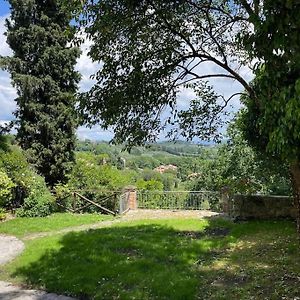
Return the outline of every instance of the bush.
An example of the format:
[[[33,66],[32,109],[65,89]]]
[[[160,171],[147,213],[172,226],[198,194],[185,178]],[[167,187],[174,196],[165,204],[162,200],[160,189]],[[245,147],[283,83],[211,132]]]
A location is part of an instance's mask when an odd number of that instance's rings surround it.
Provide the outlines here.
[[[40,176],[36,175],[30,187],[30,191],[29,196],[25,199],[23,204],[21,208],[16,210],[17,216],[22,217],[44,217],[51,214],[54,210],[55,205],[55,201],[49,190],[47,188],[44,179]]]
[[[162,191],[164,186],[163,187],[163,183],[154,179],[147,180],[139,179],[136,184],[139,191],[140,190],[157,191]]]
[[[12,198],[12,188],[15,186],[11,179],[8,176],[3,170],[0,170],[0,207],[6,207],[9,205]]]
[[[8,152],[0,151],[0,168],[4,171],[14,184],[12,191],[12,195],[11,200],[9,204],[12,207],[18,207],[22,205],[25,198],[29,196],[30,190],[30,186],[33,180],[33,178],[36,174],[30,167],[22,151],[17,147],[13,145]]]
[[[2,208],[0,208],[0,221],[2,221],[6,219],[6,211]]]
[[[9,206],[17,209],[17,214],[20,216],[42,216],[49,215],[53,206],[53,199],[47,187],[43,178],[37,174],[27,161],[23,151],[18,146],[11,146],[9,150],[5,152],[0,150],[0,167],[6,175],[10,182],[10,189],[11,193],[9,197],[5,195],[1,198],[1,191],[3,194],[6,190],[1,185],[1,179],[4,180],[2,173],[0,173],[0,207],[5,196],[5,207]]]
[[[117,208],[117,198],[114,193],[121,192],[124,187],[134,183],[136,172],[126,169],[120,170],[108,164],[103,164],[103,155],[96,155],[92,153],[77,153],[76,158],[76,162],[70,175],[68,183],[63,185],[59,184],[55,186],[55,194],[57,202],[62,209],[74,209],[74,197],[71,192],[76,191],[87,198],[111,210],[115,211]],[[87,212],[95,212],[102,211],[93,204],[82,211]],[[87,204],[85,201],[77,197],[76,199],[76,209]]]

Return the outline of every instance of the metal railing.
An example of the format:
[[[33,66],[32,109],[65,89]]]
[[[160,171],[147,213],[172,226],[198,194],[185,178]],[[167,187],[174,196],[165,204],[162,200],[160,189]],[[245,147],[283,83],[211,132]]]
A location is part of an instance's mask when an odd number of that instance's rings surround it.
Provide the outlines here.
[[[211,191],[138,191],[137,195],[138,205],[139,208],[150,209],[175,209],[198,210],[210,210],[219,211],[221,207],[221,196],[219,192]]]
[[[130,207],[129,206],[129,198],[130,192],[126,192],[122,194],[119,197],[119,212],[117,213],[121,214],[124,214],[129,211]]]

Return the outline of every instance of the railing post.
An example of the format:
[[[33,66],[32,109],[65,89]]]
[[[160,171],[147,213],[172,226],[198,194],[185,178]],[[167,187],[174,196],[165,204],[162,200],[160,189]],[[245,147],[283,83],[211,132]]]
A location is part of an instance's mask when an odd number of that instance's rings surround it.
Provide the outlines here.
[[[135,190],[131,190],[129,193],[129,208],[132,210],[136,210],[138,208],[137,201],[137,191]]]
[[[76,193],[74,191],[73,196],[73,206],[72,204],[73,208],[74,213],[76,210],[76,199],[77,201],[76,197]]]
[[[221,207],[222,211],[230,216],[232,212],[231,202],[230,195],[230,189],[227,187],[223,187],[221,191]]]
[[[137,193],[136,187],[132,186],[131,186],[124,189],[124,193],[128,193],[128,208],[132,210],[136,210],[138,208]]]

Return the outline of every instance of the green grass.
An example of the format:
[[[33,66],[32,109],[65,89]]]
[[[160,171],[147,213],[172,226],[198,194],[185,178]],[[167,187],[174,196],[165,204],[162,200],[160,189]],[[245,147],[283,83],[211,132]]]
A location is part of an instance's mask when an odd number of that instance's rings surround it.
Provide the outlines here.
[[[76,226],[98,222],[112,219],[111,216],[95,214],[84,214],[56,213],[44,218],[18,218],[3,222],[0,223],[0,233],[12,235],[19,237],[23,237],[26,235],[34,233],[54,231],[62,229],[69,227]]]
[[[0,272],[0,278],[25,284],[53,292],[62,293],[82,299],[228,299],[294,299],[300,296],[300,269],[299,246],[296,239],[295,225],[289,221],[267,222],[250,222],[238,224],[216,219],[204,220],[153,220],[118,223],[112,227],[53,236],[26,242],[26,249],[24,253]]]

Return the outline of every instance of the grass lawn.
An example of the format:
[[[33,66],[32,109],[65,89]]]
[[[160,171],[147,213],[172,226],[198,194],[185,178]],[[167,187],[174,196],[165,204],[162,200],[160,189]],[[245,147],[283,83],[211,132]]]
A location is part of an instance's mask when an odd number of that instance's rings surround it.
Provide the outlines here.
[[[18,218],[14,219],[4,222],[0,222],[0,233],[12,235],[22,238],[26,235],[33,233],[54,231],[69,227],[76,226],[98,222],[105,220],[110,220],[114,218],[108,215],[90,214],[84,214],[56,213],[44,218]]]
[[[0,272],[0,278],[55,292],[74,296],[80,299],[246,299],[297,299],[300,295],[300,267],[299,246],[296,239],[295,224],[287,221],[267,222],[249,222],[237,224],[219,219],[205,220],[176,220],[153,220],[118,223],[112,227],[71,233],[26,241],[26,249],[24,253]]]

